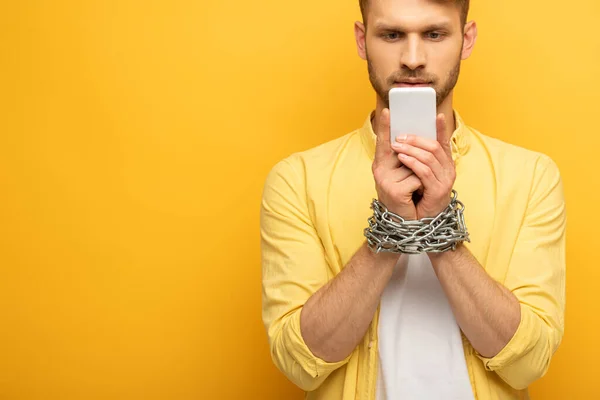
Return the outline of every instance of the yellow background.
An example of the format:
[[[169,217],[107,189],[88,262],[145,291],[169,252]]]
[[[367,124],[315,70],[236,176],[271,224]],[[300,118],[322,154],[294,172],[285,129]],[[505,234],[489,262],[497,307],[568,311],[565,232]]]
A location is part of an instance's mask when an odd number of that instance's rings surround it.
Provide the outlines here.
[[[258,210],[263,181],[271,166],[292,152],[306,149],[358,128],[375,102],[363,62],[356,56],[351,25],[359,16],[357,1],[280,1],[32,0],[3,2],[0,15],[0,112],[0,399],[298,399],[303,396],[272,366],[261,321]],[[551,155],[561,169],[565,184],[569,218],[566,336],[547,376],[531,389],[535,399],[590,399],[596,394],[600,292],[598,288],[598,176],[600,67],[599,4],[596,0],[473,2],[471,17],[479,22],[480,35],[473,58],[464,63],[456,105],[468,123],[486,134]]]

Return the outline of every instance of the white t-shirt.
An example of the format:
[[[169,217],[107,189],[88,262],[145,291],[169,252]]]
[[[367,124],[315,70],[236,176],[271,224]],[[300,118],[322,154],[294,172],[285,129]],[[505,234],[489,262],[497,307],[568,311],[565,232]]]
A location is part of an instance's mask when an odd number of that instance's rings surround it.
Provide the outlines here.
[[[427,255],[420,255],[402,255],[395,268],[394,273],[382,296],[379,326],[379,372],[377,380],[377,400],[474,400],[466,365],[460,331],[450,306]]]

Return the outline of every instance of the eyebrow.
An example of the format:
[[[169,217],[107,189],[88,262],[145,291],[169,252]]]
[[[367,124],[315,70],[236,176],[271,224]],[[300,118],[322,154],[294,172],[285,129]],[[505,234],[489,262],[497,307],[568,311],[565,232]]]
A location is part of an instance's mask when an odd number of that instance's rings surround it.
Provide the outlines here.
[[[443,23],[439,23],[431,24],[426,26],[421,30],[424,32],[429,32],[439,30],[451,30],[451,24],[445,22]],[[406,30],[399,26],[387,24],[383,22],[376,22],[375,25],[375,29],[381,31],[396,31],[403,32]]]

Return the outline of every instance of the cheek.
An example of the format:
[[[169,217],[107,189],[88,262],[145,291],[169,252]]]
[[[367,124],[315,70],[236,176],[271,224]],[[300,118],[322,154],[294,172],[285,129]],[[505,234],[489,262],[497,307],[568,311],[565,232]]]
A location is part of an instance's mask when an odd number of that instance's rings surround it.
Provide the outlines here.
[[[453,46],[452,48],[445,51],[433,51],[428,61],[430,67],[429,70],[439,78],[437,79],[444,79],[449,73],[455,69],[456,65],[460,60],[460,54],[461,56],[460,47],[458,50]]]
[[[399,70],[400,60],[399,53],[394,51],[390,46],[374,45],[368,47],[368,57],[373,69],[379,77],[387,79],[390,76]]]

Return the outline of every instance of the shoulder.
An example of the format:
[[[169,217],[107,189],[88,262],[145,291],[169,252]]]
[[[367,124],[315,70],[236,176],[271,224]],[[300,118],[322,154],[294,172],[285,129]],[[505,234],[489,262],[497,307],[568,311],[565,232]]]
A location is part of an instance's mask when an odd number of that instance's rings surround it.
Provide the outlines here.
[[[293,153],[276,163],[271,169],[267,178],[267,182],[271,181],[284,179],[292,183],[299,184],[306,181],[307,177],[324,177],[331,173],[339,160],[348,148],[358,148],[362,149],[362,146],[355,146],[360,144],[360,131],[356,130],[338,138],[331,140],[309,149]]]
[[[554,160],[546,154],[512,144],[483,134],[473,128],[469,128],[475,139],[487,154],[497,175],[520,177],[528,176],[534,179],[539,179],[543,176],[550,176],[560,180],[560,172],[558,167]]]

